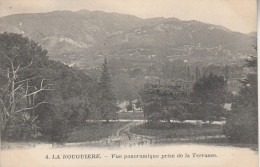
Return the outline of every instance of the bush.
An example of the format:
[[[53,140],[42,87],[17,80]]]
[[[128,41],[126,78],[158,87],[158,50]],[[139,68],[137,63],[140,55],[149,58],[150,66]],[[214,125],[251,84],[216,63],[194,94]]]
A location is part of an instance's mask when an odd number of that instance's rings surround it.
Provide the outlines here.
[[[42,136],[42,140],[46,141],[62,143],[67,137],[69,129],[68,122],[68,121],[63,115],[63,113],[59,112],[47,113],[46,111],[46,114],[40,122],[39,124]]]
[[[51,142],[55,142],[60,143],[64,142],[68,137],[68,130],[67,123],[65,119],[58,118],[54,118],[56,119],[52,120],[51,138]]]
[[[28,116],[27,118],[23,113],[19,113],[19,114],[14,115],[9,118],[7,123],[6,124],[2,137],[3,140],[14,141],[19,141],[26,140],[26,141],[30,140],[35,139],[41,136],[41,135],[39,132],[39,128],[34,121],[33,123],[31,118],[30,120]]]
[[[249,113],[245,114],[238,113],[240,114],[233,114],[229,117],[227,118],[226,123],[223,128],[223,132],[228,138],[230,142],[239,143],[258,143],[258,135],[257,118],[253,117]]]

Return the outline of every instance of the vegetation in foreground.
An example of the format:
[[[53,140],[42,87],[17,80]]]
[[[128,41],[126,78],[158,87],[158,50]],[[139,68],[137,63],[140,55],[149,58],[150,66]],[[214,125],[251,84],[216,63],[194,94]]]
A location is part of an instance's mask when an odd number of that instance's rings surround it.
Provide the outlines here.
[[[251,72],[247,74],[245,78],[241,80],[242,86],[240,90],[239,95],[235,98],[233,110],[227,115],[227,122],[224,128],[225,135],[229,138],[231,142],[238,143],[236,142],[245,143],[258,143],[258,96],[257,91],[258,93],[257,74],[257,57],[253,56],[251,58],[246,60],[245,66],[251,70]]]
[[[155,123],[149,122],[135,127],[131,129],[131,132],[142,135],[153,136],[154,136],[159,139],[176,138],[190,138],[200,136],[210,136],[219,135],[223,134],[222,129],[223,125],[209,124],[204,124],[200,127],[196,125],[189,123],[173,123],[161,122]]]
[[[127,122],[110,122],[108,123],[89,123],[83,124],[83,125],[72,130],[69,134],[69,136],[66,142],[77,142],[94,141],[98,141],[104,138],[106,138],[116,133],[116,131],[120,129],[123,125],[127,124]]]

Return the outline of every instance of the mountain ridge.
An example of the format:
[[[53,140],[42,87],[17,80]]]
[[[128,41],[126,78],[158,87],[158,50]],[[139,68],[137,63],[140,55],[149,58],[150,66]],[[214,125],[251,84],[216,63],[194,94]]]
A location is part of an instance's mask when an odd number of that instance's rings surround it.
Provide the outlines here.
[[[82,67],[101,62],[101,57],[115,58],[137,56],[137,61],[140,57],[149,59],[153,55],[165,60],[165,57],[172,57],[167,60],[183,59],[182,60],[189,59],[193,61],[204,61],[202,57],[209,62],[219,61],[220,54],[224,54],[230,58],[230,63],[236,63],[236,61],[253,52],[251,48],[256,42],[256,32],[245,34],[239,32],[235,32],[220,25],[215,25],[193,20],[189,21],[183,21],[176,18],[166,18],[160,17],[143,19],[132,15],[110,12],[81,10],[79,11],[67,11],[56,11],[45,13],[29,13],[6,16],[0,18],[0,32],[8,32],[21,33],[38,42],[49,51],[49,55],[52,59],[59,60],[65,63],[72,62],[83,62]],[[215,62],[218,63],[226,63],[224,62]]]

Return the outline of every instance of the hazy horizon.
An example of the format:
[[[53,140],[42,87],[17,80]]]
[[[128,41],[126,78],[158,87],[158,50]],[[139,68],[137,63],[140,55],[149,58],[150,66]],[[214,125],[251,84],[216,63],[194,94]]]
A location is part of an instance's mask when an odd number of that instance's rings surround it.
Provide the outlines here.
[[[206,23],[223,26],[233,31],[244,33],[256,32],[257,28],[257,7],[256,0],[220,0],[216,1],[208,0],[185,0],[181,1],[175,0],[166,0],[162,1],[158,0],[112,0],[108,1],[104,0],[97,0],[94,2],[90,0],[73,0],[75,1],[67,0],[40,0],[36,1],[28,0],[5,0],[4,2],[0,2],[0,17],[16,14],[31,13],[45,13],[55,11],[77,11],[81,10],[96,11],[101,11],[111,13],[116,13],[133,15],[143,19],[159,17],[172,18],[176,18],[182,20],[195,20]]]

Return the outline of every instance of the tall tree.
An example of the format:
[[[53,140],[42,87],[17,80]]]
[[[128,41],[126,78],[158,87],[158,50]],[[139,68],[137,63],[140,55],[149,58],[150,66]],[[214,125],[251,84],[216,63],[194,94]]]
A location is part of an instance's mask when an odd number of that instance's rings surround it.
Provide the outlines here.
[[[208,74],[210,75],[205,75],[196,82],[193,87],[192,97],[193,101],[194,102],[198,104],[197,106],[198,108],[196,116],[200,119],[208,120],[220,118],[223,114],[222,110],[222,106],[224,105],[226,97],[226,82],[224,78],[225,77],[215,75],[212,73]]]
[[[107,59],[105,59],[102,67],[102,71],[100,80],[98,84],[99,98],[99,109],[101,116],[101,118],[106,120],[107,122],[111,119],[116,119],[116,112],[117,108],[116,103],[116,98],[112,88],[112,80],[111,76],[109,72],[109,68],[107,63]]]
[[[239,94],[235,99],[232,109],[231,113],[228,115],[226,123],[224,130],[225,135],[233,142],[253,143],[257,143],[258,141],[258,99],[257,94],[258,90],[257,83],[257,56],[253,56],[246,60],[245,66],[252,70],[247,74],[246,78],[241,81],[242,85],[241,89],[240,89]]]
[[[152,121],[165,120],[169,122],[170,122],[171,119],[176,120],[184,120],[186,119],[188,114],[187,110],[188,102],[188,94],[179,87],[180,86],[162,85],[150,84],[146,84],[142,90],[140,91],[140,95],[143,105],[144,113],[147,120]]]

